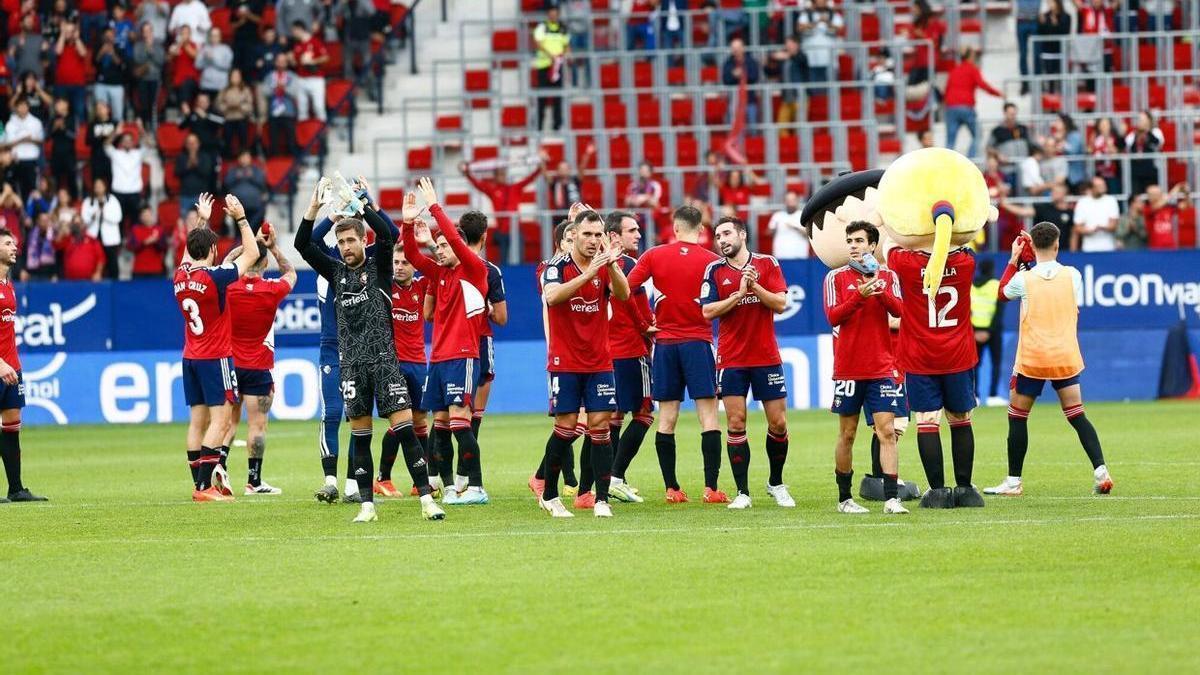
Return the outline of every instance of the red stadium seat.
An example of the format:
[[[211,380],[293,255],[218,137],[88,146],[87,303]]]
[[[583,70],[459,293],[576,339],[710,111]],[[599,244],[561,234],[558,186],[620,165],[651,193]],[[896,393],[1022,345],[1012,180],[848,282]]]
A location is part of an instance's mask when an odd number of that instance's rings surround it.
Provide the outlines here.
[[[173,158],[182,152],[187,133],[180,128],[177,124],[168,122],[161,122],[158,126],[156,132],[156,139],[159,150],[164,158],[169,159]]]
[[[605,101],[603,109],[604,121],[605,128],[614,129],[622,129],[627,127],[626,111],[626,107],[623,102],[618,99]]]
[[[654,134],[648,134],[643,137],[643,159],[654,166],[662,166],[664,163],[664,145],[661,136]]]
[[[1112,88],[1113,104],[1113,112],[1127,112],[1131,110],[1132,104],[1131,105],[1132,96],[1131,87],[1124,85],[1116,85],[1114,84]]]
[[[295,192],[295,162],[290,158],[268,158],[266,162],[265,171],[269,190],[274,193],[291,194]]]
[[[637,123],[639,127],[646,128],[656,128],[661,126],[660,104],[657,98],[649,96],[641,96],[637,108]]]
[[[462,115],[456,114],[450,114],[446,115],[440,115],[436,118],[435,125],[436,130],[443,133],[450,132],[459,132],[463,131],[463,124]]]
[[[593,110],[590,103],[580,102],[570,104],[569,113],[569,119],[571,128],[577,130],[593,129],[593,118]]]
[[[231,19],[231,9],[228,7],[217,7],[210,9],[209,14],[211,23],[214,28],[218,28],[221,32],[223,42],[228,43],[232,41],[233,33]]]
[[[409,171],[422,170],[428,170],[433,168],[433,151],[431,147],[426,146],[409,149],[407,159],[407,168]]]
[[[397,210],[402,208],[405,192],[403,188],[383,188],[379,190],[378,199],[378,206],[385,210]]]
[[[498,29],[493,33],[491,45],[493,53],[510,53],[518,51],[519,36],[517,29]]]
[[[582,181],[580,187],[581,197],[584,202],[590,204],[601,204],[605,203],[603,186],[600,181],[593,179]]]
[[[694,108],[692,98],[689,96],[672,98],[670,102],[670,113],[671,117],[670,122],[672,126],[692,126],[694,121]]]
[[[1147,88],[1148,100],[1148,106],[1152,109],[1161,110],[1167,108],[1167,91],[1165,85],[1150,83]]]
[[[327,77],[336,77],[341,76],[344,72],[344,62],[343,45],[339,42],[327,42],[326,46],[328,54],[328,60],[322,67],[322,73]]]
[[[600,87],[603,89],[616,89],[621,87],[621,73],[620,64],[615,62],[599,64],[599,73]]]
[[[681,67],[668,67],[667,72],[667,84],[670,86],[684,86],[687,82],[687,73],[685,68]]]
[[[720,72],[718,66],[705,66],[700,69],[700,84],[717,84],[720,80]]]
[[[716,125],[725,124],[727,115],[728,105],[728,99],[723,95],[715,95],[705,97],[704,102],[704,123],[708,125]]]
[[[639,61],[634,63],[633,68],[633,86],[637,88],[649,88],[654,86],[653,64],[646,61]]]
[[[676,161],[679,167],[690,167],[699,165],[699,153],[698,144],[696,138],[693,134],[689,133],[686,135],[676,135],[675,141],[676,145]]]
[[[179,219],[180,215],[180,208],[179,201],[175,199],[166,199],[159,202],[157,210],[158,224],[170,227],[175,225]]]
[[[501,126],[505,129],[524,129],[528,127],[528,106],[524,105],[511,105],[509,106],[504,106],[501,111]]]
[[[296,130],[296,141],[302,153],[323,156],[325,152],[325,138],[326,124],[317,119],[309,119],[297,123]]]
[[[631,154],[629,141],[627,137],[623,136],[615,136],[609,139],[609,163],[612,168],[629,168],[631,165]]]
[[[755,165],[762,165],[766,163],[765,141],[764,136],[746,136],[744,145],[746,157],[750,164]]]
[[[342,79],[332,79],[327,82],[326,95],[326,107],[331,116],[350,117],[354,111],[354,86],[350,81]]]
[[[174,161],[168,161],[163,163],[164,181],[164,187],[169,195],[179,195],[180,181],[176,173]]]
[[[470,194],[465,192],[449,192],[443,197],[444,204],[449,207],[469,207],[471,203],[470,198]]]
[[[841,121],[851,121],[863,119],[863,112],[862,91],[857,89],[852,89],[844,88],[840,90],[840,99]]]
[[[795,164],[799,163],[799,137],[794,135],[784,136],[779,139],[779,162],[785,164]]]
[[[813,122],[820,121],[829,121],[829,96],[825,95],[814,95],[809,98],[808,115],[808,120]]]
[[[548,162],[552,167],[562,160],[565,156],[565,146],[560,142],[544,142],[540,149],[548,158]]]
[[[477,145],[473,147],[472,161],[479,162],[499,158],[499,147],[494,145]]]
[[[830,163],[833,159],[833,137],[828,133],[818,132],[814,132],[813,137],[813,161],[819,163]]]
[[[490,90],[490,71],[486,69],[464,70],[464,82],[463,87],[466,92],[486,92]]]

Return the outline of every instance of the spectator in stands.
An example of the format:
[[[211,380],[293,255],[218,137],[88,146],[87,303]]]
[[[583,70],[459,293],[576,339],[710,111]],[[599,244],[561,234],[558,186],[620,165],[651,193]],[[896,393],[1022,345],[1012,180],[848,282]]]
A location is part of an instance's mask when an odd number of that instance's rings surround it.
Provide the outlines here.
[[[1016,35],[1018,52],[1019,71],[1022,79],[1020,92],[1022,96],[1028,93],[1029,87],[1027,78],[1031,73],[1040,74],[1041,70],[1039,58],[1040,49],[1030,53],[1031,38],[1039,32],[1039,16],[1042,0],[1015,0]],[[1032,60],[1032,69],[1029,65]]]
[[[101,101],[95,104],[92,117],[87,128],[86,141],[89,148],[101,148],[118,129],[118,123],[112,118],[110,108],[106,102]],[[102,152],[90,152],[90,159],[91,174],[93,178],[101,178],[108,184],[112,180],[111,163],[106,153]]]
[[[659,0],[631,0],[628,13],[625,21],[626,29],[626,49],[630,51],[639,50],[653,51],[656,47],[656,31],[658,20]]]
[[[120,1],[112,5],[112,18],[110,25],[114,31],[117,48],[121,55],[127,61],[132,55],[132,49],[135,38],[135,24],[129,16],[124,5]]]
[[[112,193],[119,203],[123,217],[122,223],[123,229],[131,225],[141,209],[143,186],[142,168],[144,160],[143,149],[131,133],[119,133],[103,146],[104,153],[108,155],[112,168]]]
[[[730,54],[726,59],[722,67],[722,83],[727,86],[739,86],[744,83],[748,87],[746,97],[745,124],[747,130],[756,128],[759,122],[759,93],[754,87],[761,80],[761,66],[752,55],[746,53],[744,39],[735,36],[730,43]],[[738,94],[734,93],[729,107],[730,115],[736,114]],[[734,119],[730,123],[737,123]]]
[[[1116,240],[1115,236],[1119,214],[1119,205],[1113,196],[1106,194],[1106,182],[1098,176],[1092,179],[1090,191],[1077,201],[1074,216],[1075,225],[1071,247],[1071,251],[1098,252],[1113,251],[1116,247]]]
[[[15,107],[16,100],[24,98],[29,106],[30,113],[36,117],[44,123],[48,121],[50,110],[54,99],[44,88],[36,75],[31,72],[25,72],[21,78],[9,102],[10,109]]]
[[[1131,154],[1156,153],[1161,151],[1165,140],[1162,131],[1158,128],[1151,112],[1146,109],[1138,114],[1134,129],[1127,133],[1125,139],[1125,151]],[[1131,195],[1142,194],[1148,186],[1158,183],[1157,159],[1134,159],[1129,162],[1131,178]]]
[[[1001,97],[1003,93],[985,80],[977,65],[981,53],[977,48],[965,47],[962,52],[961,60],[948,74],[944,94],[945,116],[947,131],[946,147],[956,150],[956,141],[960,127],[965,127],[970,135],[967,157],[975,157],[977,149],[977,114],[975,108],[975,91],[980,89],[994,96]]]
[[[628,208],[651,210],[657,210],[661,205],[663,190],[662,184],[654,177],[652,165],[644,161],[639,164],[637,177],[628,185],[624,199],[624,206]]]
[[[696,176],[689,190],[689,198],[698,204],[704,204],[706,208],[718,199],[720,186],[725,182],[724,167],[721,155],[716,151],[710,149],[705,154],[705,171]]]
[[[180,212],[184,212],[196,203],[201,193],[215,191],[215,159],[202,149],[200,141],[195,133],[189,133],[185,139],[184,150],[176,159],[175,170],[180,185],[179,192]]]
[[[42,36],[45,41],[53,47],[57,44],[59,38],[67,24],[77,24],[79,19],[78,14],[73,4],[69,6],[67,0],[54,0],[53,7],[43,22]]]
[[[1140,7],[1147,15],[1147,29],[1152,32],[1161,30],[1170,31],[1175,30],[1174,22],[1175,0],[1141,0]],[[1126,30],[1137,30],[1132,26],[1127,26]]]
[[[773,255],[780,260],[805,259],[809,257],[810,249],[806,230],[800,219],[801,212],[798,193],[790,189],[785,193],[784,208],[774,213],[771,217],[768,224],[768,231],[773,235]]]
[[[110,106],[114,119],[119,122],[124,119],[125,85],[127,81],[125,57],[117,48],[115,31],[112,27],[104,29],[100,44],[95,54],[94,63],[96,74],[96,82],[93,86],[93,98],[95,102],[103,101]]]
[[[582,182],[591,162],[595,155],[595,148],[594,144],[589,143],[580,159],[578,172],[572,171],[570,164],[564,159],[558,162],[555,173],[548,177],[547,190],[549,207],[554,216],[556,222],[565,219],[572,204],[583,201],[582,192]],[[548,165],[550,157],[544,152],[541,154],[543,163]]]
[[[18,249],[20,248],[25,216],[23,201],[12,183],[6,180],[0,193],[0,227],[7,229],[17,238]],[[11,158],[6,161],[11,162]],[[6,151],[7,155],[11,153]]]
[[[96,36],[99,31],[103,30],[107,23],[108,18],[107,13],[108,9],[106,0],[77,0],[81,36],[85,43],[94,44],[96,40]]]
[[[813,0],[809,8],[800,13],[797,28],[803,39],[802,44],[808,63],[809,82],[829,82],[837,65],[837,53],[841,35],[845,29],[843,15],[830,6],[829,0]],[[814,95],[822,90],[808,90]]]
[[[1179,242],[1180,248],[1197,248],[1196,208],[1191,195],[1189,184],[1185,182],[1181,182],[1172,187],[1171,193],[1175,201]]]
[[[758,182],[753,172],[747,168],[745,173],[738,167],[727,172],[725,180],[719,191],[721,207],[732,207],[735,211],[734,215],[744,222],[749,222],[749,213],[748,208],[750,203],[751,193],[750,184]]]
[[[1051,131],[1057,146],[1062,155],[1082,158],[1087,154],[1083,132],[1079,129],[1070,115],[1063,113],[1058,113],[1057,118],[1051,125]],[[1085,159],[1071,159],[1066,161],[1067,167],[1066,182],[1071,192],[1075,193],[1083,187],[1086,181],[1086,170]]]
[[[54,114],[51,119],[49,136],[50,142],[50,170],[56,184],[61,188],[67,189],[73,196],[78,193],[76,144],[77,130],[70,115],[69,105],[65,99],[59,98],[54,101]]]
[[[288,56],[283,52],[274,55],[274,69],[268,74],[260,88],[260,95],[263,100],[259,108],[266,112],[268,137],[265,144],[269,156],[296,154],[296,127],[298,106],[297,101],[297,91],[299,86],[295,74],[288,70]]]
[[[1074,206],[1068,202],[1068,191],[1065,185],[1059,184],[1052,187],[1050,193],[1050,201],[1036,203],[1033,207],[1006,202],[1002,203],[1002,217],[1004,209],[1010,213],[1027,219],[1031,218],[1034,223],[1043,222],[1049,222],[1054,224],[1059,228],[1060,236],[1060,249],[1069,250],[1074,226]]]
[[[230,72],[228,84],[220,93],[217,100],[218,111],[223,120],[225,156],[235,156],[244,149],[249,148],[251,139],[250,126],[254,120],[254,92],[246,83],[240,70],[236,68]]]
[[[1110,69],[1111,61],[1111,47],[1105,44],[1104,37],[1114,31],[1114,10],[1107,0],[1075,0],[1078,20],[1078,34],[1072,39],[1072,61],[1078,63],[1086,72],[1106,71]]]
[[[566,0],[564,4],[565,16],[565,24],[567,29],[569,50],[572,55],[569,59],[572,87],[590,87],[592,82],[588,58],[584,54],[590,49],[591,37],[591,0]]]
[[[945,23],[937,15],[925,0],[915,0],[914,5],[914,14],[909,34],[910,40],[930,40],[932,44],[932,51],[922,46],[915,49],[911,66],[908,70],[908,85],[914,85],[929,81],[936,68],[937,60],[943,50],[943,38],[948,29]]]
[[[782,126],[797,122],[806,118],[806,111],[802,107],[807,98],[801,94],[801,89],[808,80],[808,65],[807,58],[800,46],[800,39],[794,35],[788,35],[785,40],[783,49],[773,53],[772,57],[779,65],[779,74],[781,82],[785,84],[781,91],[781,102],[778,109],[776,123]],[[794,130],[784,127],[780,132],[781,136],[794,134]]]
[[[1143,194],[1134,196],[1130,200],[1128,212],[1120,218],[1116,234],[1118,247],[1122,250],[1140,250],[1146,247],[1148,236],[1145,215],[1147,196]]]
[[[298,21],[293,23],[291,32],[294,42],[292,57],[298,77],[298,119],[310,119],[314,117],[322,122],[326,121],[325,96],[326,83],[323,68],[330,58],[323,39],[303,23]]]
[[[85,44],[79,35],[77,24],[66,22],[61,25],[61,29],[54,50],[56,56],[55,73],[55,95],[68,99],[75,120],[82,120],[85,116],[87,95],[86,84],[87,67],[89,52]]]
[[[548,107],[552,114],[552,130],[558,132],[562,126],[562,95],[563,79],[562,74],[563,60],[569,52],[569,38],[564,27],[560,22],[557,6],[552,5],[548,7],[546,20],[536,26],[533,35],[535,54],[532,65],[535,70],[537,88],[544,90],[537,98],[537,128],[540,132],[545,129],[545,112]]]
[[[78,214],[74,214],[68,229],[61,233],[55,243],[55,248],[63,253],[63,269],[62,278],[66,280],[83,280],[100,281],[104,276],[107,263],[106,251],[95,237],[87,231],[82,217]]]
[[[171,63],[172,74],[171,91],[174,103],[180,106],[194,99],[199,89],[199,81],[200,73],[196,65],[199,48],[191,39],[191,28],[184,24],[175,33],[175,40],[168,50],[167,55]]]
[[[183,0],[173,8],[168,25],[168,29],[178,36],[181,28],[185,26],[190,30],[184,39],[189,39],[198,50],[203,44],[208,31],[212,26],[209,10],[205,3],[201,0]]]
[[[1151,185],[1146,188],[1144,206],[1145,226],[1147,234],[1147,248],[1159,250],[1172,250],[1180,248],[1179,213],[1176,206],[1178,202],[1178,186],[1168,194],[1158,185]]]
[[[186,248],[186,241],[188,233],[200,227],[200,222],[198,212],[194,203],[185,211],[181,211],[184,215],[178,219],[173,233],[171,245],[171,258],[173,262],[173,267],[177,267],[181,264]]]
[[[1032,145],[1030,154],[1019,163],[1019,182],[1022,194],[1029,196],[1042,196],[1050,190],[1054,182],[1046,177],[1043,171],[1043,162],[1048,154],[1046,148],[1041,145]]]
[[[264,12],[267,4],[265,0],[232,0],[226,3],[231,9],[232,44],[234,57],[234,67],[244,74],[251,74],[255,67],[256,46],[259,41]]]
[[[32,223],[41,213],[48,213],[51,209],[53,199],[48,180],[45,175],[39,175],[36,186],[25,199],[25,212],[28,222]]]
[[[522,180],[512,183],[507,183],[507,171],[504,165],[497,165],[492,180],[481,179],[472,174],[470,167],[465,161],[459,164],[460,171],[474,187],[487,196],[491,202],[496,225],[494,238],[500,253],[500,259],[506,263],[510,260],[512,240],[511,235],[522,199],[522,195],[528,185],[538,178],[544,170],[544,164],[539,163],[535,169]]]
[[[165,276],[164,258],[169,242],[165,228],[158,223],[154,210],[148,206],[140,209],[137,223],[131,229],[126,246],[134,255],[132,266],[132,275],[133,279],[144,278],[159,278]]]
[[[252,153],[247,147],[238,153],[236,164],[227,171],[223,179],[224,192],[237,196],[245,208],[246,218],[256,230],[262,222],[265,212],[265,206],[269,198],[269,192],[265,173],[261,167],[254,163]]]
[[[37,80],[45,76],[45,65],[49,62],[49,51],[50,45],[43,38],[41,32],[37,27],[37,16],[34,12],[22,15],[20,23],[21,32],[9,40],[8,56],[12,63],[12,70],[19,73],[32,73]],[[23,80],[28,76],[22,75]]]
[[[105,278],[114,280],[118,278],[118,266],[120,249],[122,244],[122,225],[123,215],[120,202],[109,192],[107,184],[103,179],[98,178],[93,181],[93,190],[83,201],[81,207],[81,217],[89,236],[99,241],[104,253],[104,262],[103,269]]]
[[[204,151],[208,153],[213,157],[219,157],[221,153],[224,120],[211,111],[211,101],[207,93],[201,93],[196,96],[194,107],[185,102],[180,108],[184,116],[179,124],[180,128],[189,131],[197,136]]]
[[[132,74],[134,78],[132,102],[138,118],[147,129],[153,129],[155,125],[159,88],[162,81],[166,54],[161,42],[157,40],[151,22],[142,22],[140,30],[140,38],[133,47],[132,66]]]
[[[684,14],[689,8],[689,0],[661,0],[659,10],[660,22],[659,27],[662,37],[661,48],[670,50],[683,48],[687,41],[685,34],[686,26]],[[676,55],[670,58],[670,63],[674,66],[679,66],[683,64],[683,55]]]
[[[20,275],[21,281],[26,282],[32,280],[51,281],[56,280],[58,274],[55,244],[56,235],[53,218],[50,213],[41,213],[34,220],[34,226],[30,228],[26,240],[24,262]]]
[[[273,70],[276,56],[280,54],[290,57],[290,51],[285,37],[277,36],[273,27],[267,27],[263,33],[262,40],[256,44],[254,53],[255,65],[251,81],[257,83],[266,78]]]
[[[932,128],[925,128],[917,133],[918,147],[923,148],[935,147],[936,143]]]
[[[1108,194],[1121,192],[1120,167],[1118,162],[1113,159],[1120,154],[1124,144],[1112,118],[1102,118],[1097,121],[1091,143],[1091,153],[1094,158],[1095,172],[1106,181]]]
[[[234,55],[232,49],[222,41],[221,29],[214,27],[209,29],[207,42],[200,50],[196,59],[196,65],[200,70],[199,89],[203,92],[214,98],[225,88],[229,81],[229,73],[233,66]]]
[[[168,29],[170,13],[170,5],[164,0],[141,0],[135,12],[136,18],[139,24],[149,24],[152,29],[155,42],[161,46],[165,43],[169,33]]]
[[[704,0],[704,6],[708,8],[708,39],[707,46],[711,48],[721,44],[728,44],[731,38],[736,34],[746,31],[749,26],[749,15],[745,10],[738,7],[731,7],[720,0]]]
[[[296,22],[301,22],[307,29],[312,30],[320,19],[322,11],[322,4],[320,0],[276,0],[276,17],[275,30],[278,35],[287,35]]]
[[[998,158],[1003,170],[1008,165],[1018,163],[1029,155],[1033,143],[1027,126],[1018,122],[1018,109],[1015,103],[1006,102],[1003,107],[1003,121],[991,131],[985,148],[989,153],[994,152],[998,154]]]
[[[371,75],[372,70],[370,66],[374,17],[376,10],[372,0],[345,0],[338,5],[336,13],[342,24],[343,48],[343,78],[361,84]]]
[[[4,143],[12,147],[14,158],[16,162],[17,189],[22,196],[28,195],[36,185],[45,134],[42,122],[30,113],[28,99],[22,98],[16,101],[13,113],[6,123],[4,130]]]
[[[1046,152],[1041,162],[1042,176],[1048,184],[1047,189],[1051,186],[1058,184],[1066,184],[1070,190],[1070,185],[1068,181],[1069,171],[1068,163],[1064,155],[1065,151],[1062,142],[1053,136],[1042,138],[1042,148]]]
[[[56,231],[64,231],[68,230],[73,217],[78,214],[78,209],[75,204],[73,196],[64,188],[60,186],[52,205],[51,211],[55,225]]]

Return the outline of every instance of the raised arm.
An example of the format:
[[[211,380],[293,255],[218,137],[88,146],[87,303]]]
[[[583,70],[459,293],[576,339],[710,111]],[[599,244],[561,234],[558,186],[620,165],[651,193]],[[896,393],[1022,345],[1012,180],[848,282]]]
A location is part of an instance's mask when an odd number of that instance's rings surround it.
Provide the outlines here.
[[[258,250],[254,232],[249,222],[245,216],[245,209],[236,196],[230,194],[225,197],[226,211],[235,221],[239,229],[242,249],[241,253],[234,263],[238,270],[239,277],[243,275],[254,265],[258,258]]]
[[[366,206],[363,212],[364,218],[376,235],[376,243],[374,259],[377,271],[377,282],[380,288],[386,292],[391,293],[394,271],[391,252],[394,246],[395,240],[390,229],[387,224],[373,208]]]
[[[312,237],[311,242],[323,251],[322,252],[331,257],[335,257],[335,249],[328,246],[325,242],[325,238],[332,229],[334,222],[328,217],[324,217],[320,222],[316,223],[312,231]]]
[[[526,177],[515,184],[516,187],[523,189],[539,177],[545,168],[544,164],[539,163],[539,165]]]
[[[438,201],[437,195],[429,178],[421,178],[417,190],[426,203],[442,234],[469,276],[486,275],[486,266],[482,259],[466,244],[454,223],[445,213]]]
[[[284,252],[279,248],[274,229],[272,229],[264,238],[264,243],[267,247],[269,252],[275,259],[279,269],[281,279],[288,284],[289,288],[294,288],[297,282],[298,276],[293,264]]]
[[[320,210],[319,194],[320,190],[320,182],[314,190],[307,210],[296,232],[294,239],[294,246],[300,253],[303,259],[319,274],[328,280],[332,281],[336,273],[336,264],[334,260],[312,241],[314,221]]]

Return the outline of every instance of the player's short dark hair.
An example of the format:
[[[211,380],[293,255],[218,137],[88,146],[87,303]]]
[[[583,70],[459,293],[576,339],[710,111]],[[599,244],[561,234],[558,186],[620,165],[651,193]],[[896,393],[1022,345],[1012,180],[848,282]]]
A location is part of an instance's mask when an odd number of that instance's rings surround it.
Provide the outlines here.
[[[15,236],[12,231],[5,227],[0,227],[0,239],[7,237],[14,238],[15,240]]]
[[[575,227],[577,227],[585,222],[599,222],[603,223],[604,221],[603,217],[597,212],[593,210],[587,210],[577,214],[574,220]]]
[[[575,224],[571,221],[565,219],[555,226],[554,235],[554,239],[555,247],[559,246],[565,238],[567,231],[575,228]]]
[[[1030,234],[1034,248],[1038,250],[1047,250],[1053,248],[1054,244],[1060,240],[1060,230],[1056,225],[1050,222],[1043,221],[1038,223],[1031,229]]]
[[[682,221],[691,230],[695,230],[699,228],[703,220],[702,212],[695,207],[685,205],[680,207],[675,210],[672,217],[674,221]]]
[[[365,238],[365,226],[362,220],[355,218],[344,218],[337,223],[334,228],[335,237],[340,233],[349,230],[353,230],[360,239]]]
[[[186,245],[188,254],[193,260],[201,260],[208,256],[217,243],[218,237],[214,231],[206,227],[200,227],[188,232]]]
[[[746,224],[739,218],[731,216],[726,216],[719,219],[715,227],[719,227],[724,224],[732,224],[736,230],[743,233],[747,233],[748,231]]]
[[[473,245],[478,243],[482,240],[488,229],[488,220],[486,215],[476,209],[463,214],[458,221],[458,225],[463,234],[464,239],[468,244]]]
[[[879,232],[877,227],[866,221],[852,221],[846,228],[846,234],[849,235],[855,232],[862,231],[866,233],[868,244],[877,245],[879,241]]]
[[[394,243],[393,250],[395,252],[404,252],[404,247],[403,240],[399,240]]]
[[[625,218],[633,218],[636,222],[636,216],[632,213],[625,211],[616,210],[608,213],[605,217],[605,230],[609,233],[620,234],[622,231],[622,223]]]

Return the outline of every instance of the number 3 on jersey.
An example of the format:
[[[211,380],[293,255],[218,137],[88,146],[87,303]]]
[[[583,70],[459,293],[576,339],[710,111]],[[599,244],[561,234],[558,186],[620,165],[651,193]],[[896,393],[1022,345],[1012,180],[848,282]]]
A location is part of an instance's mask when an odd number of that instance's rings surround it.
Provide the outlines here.
[[[193,298],[186,298],[181,302],[181,306],[188,314],[188,329],[195,335],[199,335],[203,334],[205,327],[200,314],[200,309],[198,304]]]
[[[957,304],[959,299],[958,289],[950,286],[942,286],[935,296],[929,294],[929,288],[924,290],[928,303],[928,328],[945,328],[958,326],[958,319],[947,318],[949,314]],[[942,295],[947,297],[943,306],[938,310],[936,299],[940,299]]]

